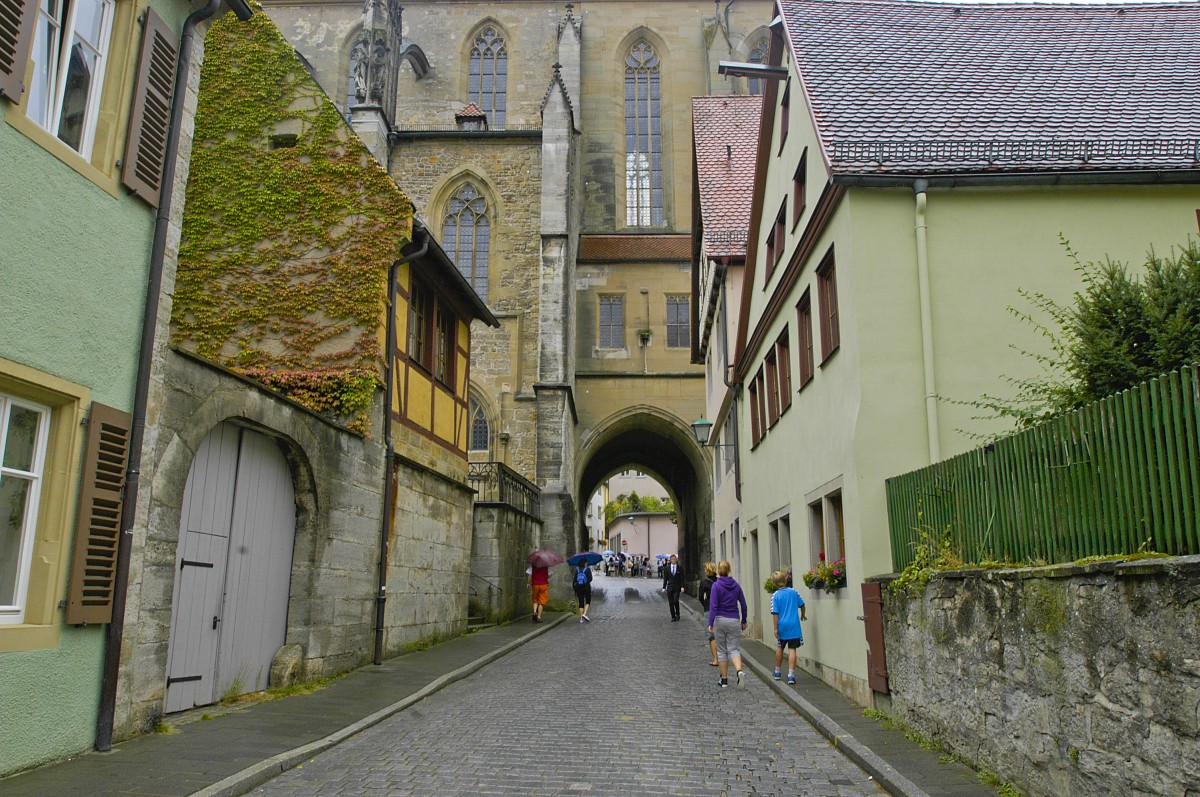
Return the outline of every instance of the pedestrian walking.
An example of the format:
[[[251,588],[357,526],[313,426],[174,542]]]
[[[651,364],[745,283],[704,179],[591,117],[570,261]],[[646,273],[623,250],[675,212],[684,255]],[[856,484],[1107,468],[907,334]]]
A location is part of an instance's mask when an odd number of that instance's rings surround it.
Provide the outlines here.
[[[548,601],[548,582],[549,568],[545,566],[531,566],[529,570],[529,583],[533,606],[532,622],[537,623],[542,622],[543,611]]]
[[[706,615],[710,607],[710,595],[712,586],[717,577],[716,563],[706,562],[704,566],[705,574],[699,585],[698,599]],[[714,634],[710,628],[706,632],[706,638],[711,654],[710,666],[718,667],[717,648]]]
[[[725,689],[728,685],[728,666],[731,661],[735,667],[737,688],[742,691],[747,687],[743,670],[740,646],[741,636],[746,627],[747,617],[747,603],[741,586],[730,576],[731,566],[727,560],[721,560],[717,567],[718,578],[711,589],[708,631],[714,634],[717,644],[717,656],[720,673],[719,686]]]
[[[795,684],[795,667],[798,648],[803,645],[801,622],[806,620],[805,602],[796,590],[787,585],[788,579],[787,574],[782,571],[776,571],[773,575],[773,581],[777,588],[773,594],[771,611],[777,643],[773,676],[775,680],[780,680],[783,653],[786,647],[788,651],[788,667],[787,684]]]
[[[580,623],[590,622],[588,615],[591,600],[593,575],[590,567],[585,558],[578,563],[574,576],[573,586],[579,609],[580,617]]]
[[[676,555],[672,554],[663,569],[663,589],[666,593],[672,622],[680,620],[680,608],[679,599],[680,593],[684,591],[683,583],[684,579],[683,572]]]

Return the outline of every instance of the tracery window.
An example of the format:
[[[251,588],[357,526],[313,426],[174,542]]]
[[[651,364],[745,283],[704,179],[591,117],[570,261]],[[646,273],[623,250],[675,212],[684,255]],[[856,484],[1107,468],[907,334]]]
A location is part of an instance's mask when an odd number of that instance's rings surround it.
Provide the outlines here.
[[[469,77],[469,101],[473,102],[486,114],[489,127],[493,129],[504,128],[506,119],[507,70],[507,53],[504,40],[495,28],[488,26],[477,36],[470,54]]]
[[[639,40],[627,53],[625,68],[626,172],[626,223],[630,226],[664,226],[660,74],[660,59],[646,40]]]
[[[445,250],[478,295],[486,302],[488,294],[488,254],[490,235],[490,223],[487,213],[487,202],[474,185],[467,183],[458,189],[451,198],[444,217],[442,240]]]
[[[768,48],[767,40],[763,38],[751,49],[747,62],[757,64],[763,64],[767,63]],[[750,78],[748,82],[749,95],[763,95],[763,80],[756,78]]]
[[[469,451],[490,451],[490,424],[482,406],[472,397],[469,401],[470,430],[469,437]]]

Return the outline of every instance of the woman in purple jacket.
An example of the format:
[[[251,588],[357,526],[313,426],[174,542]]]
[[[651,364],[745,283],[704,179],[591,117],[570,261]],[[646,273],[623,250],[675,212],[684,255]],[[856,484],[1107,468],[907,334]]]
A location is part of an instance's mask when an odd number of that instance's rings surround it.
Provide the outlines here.
[[[718,577],[711,590],[709,604],[709,619],[708,632],[715,634],[720,675],[719,686],[725,689],[728,685],[728,662],[732,659],[736,672],[736,684],[738,689],[745,689],[746,685],[740,650],[740,637],[746,627],[747,613],[747,603],[741,587],[730,575],[732,565],[726,560],[722,560],[717,567]]]

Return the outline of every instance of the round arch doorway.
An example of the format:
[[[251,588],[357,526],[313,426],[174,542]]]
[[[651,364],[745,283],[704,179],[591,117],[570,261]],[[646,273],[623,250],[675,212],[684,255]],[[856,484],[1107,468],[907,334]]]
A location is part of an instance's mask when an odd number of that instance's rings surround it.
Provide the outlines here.
[[[680,560],[689,579],[698,578],[704,561],[712,559],[711,522],[712,491],[707,456],[697,444],[687,422],[653,407],[634,407],[606,420],[582,441],[579,460],[581,464],[577,484],[579,515],[577,526],[580,548],[584,549],[588,540],[585,519],[588,499],[606,478],[625,469],[636,468],[655,478],[668,492],[676,507]]]

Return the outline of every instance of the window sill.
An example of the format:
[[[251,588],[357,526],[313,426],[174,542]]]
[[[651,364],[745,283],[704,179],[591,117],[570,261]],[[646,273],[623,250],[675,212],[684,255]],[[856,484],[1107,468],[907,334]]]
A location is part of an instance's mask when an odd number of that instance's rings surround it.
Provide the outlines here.
[[[57,648],[59,644],[60,630],[61,626],[56,625],[11,624],[0,624],[0,653],[40,650]]]
[[[32,141],[114,198],[121,199],[122,195],[119,182],[116,177],[99,169],[46,130],[30,120],[19,108],[10,105],[5,115],[5,121]]]
[[[828,362],[829,362],[840,349],[840,343],[836,346],[825,355],[818,367],[824,368]]]

